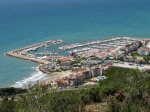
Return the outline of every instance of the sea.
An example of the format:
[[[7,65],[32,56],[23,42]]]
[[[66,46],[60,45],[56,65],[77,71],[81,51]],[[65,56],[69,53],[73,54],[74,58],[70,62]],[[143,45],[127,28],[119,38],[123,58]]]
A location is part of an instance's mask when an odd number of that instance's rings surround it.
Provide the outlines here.
[[[72,43],[96,40],[104,38],[108,38],[122,36],[137,37],[146,38],[150,38],[150,0],[0,0],[0,87],[24,87],[31,83],[44,80],[51,77],[51,75],[44,74],[38,70],[39,64],[29,61],[22,60],[7,56],[4,54],[8,51],[43,41],[60,39],[64,40],[67,45]]]

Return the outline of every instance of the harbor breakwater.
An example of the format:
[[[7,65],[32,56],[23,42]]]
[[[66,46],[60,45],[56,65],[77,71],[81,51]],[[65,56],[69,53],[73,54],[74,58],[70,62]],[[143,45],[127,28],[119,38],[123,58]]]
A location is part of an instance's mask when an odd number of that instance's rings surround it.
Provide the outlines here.
[[[49,45],[53,45],[62,43],[64,41],[62,40],[52,40],[54,41],[51,40],[49,41],[48,41],[40,43],[35,44],[21,48],[7,52],[6,55],[9,56],[25,60],[27,60],[42,64],[49,64],[50,62],[45,60],[39,59],[38,60],[35,56],[28,53],[29,51],[36,50],[41,47]]]
[[[24,60],[28,60],[42,64],[49,64],[49,61],[48,61],[37,59],[36,58],[23,55],[18,54],[11,51],[9,52],[7,52],[6,55],[13,57],[19,58]]]

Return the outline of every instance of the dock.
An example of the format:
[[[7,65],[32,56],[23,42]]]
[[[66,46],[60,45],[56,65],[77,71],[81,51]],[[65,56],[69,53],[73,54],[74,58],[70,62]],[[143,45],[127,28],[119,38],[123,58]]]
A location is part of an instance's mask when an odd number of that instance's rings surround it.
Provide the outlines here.
[[[80,43],[71,44],[69,45],[65,45],[58,48],[62,50],[67,50],[67,51],[69,54],[84,58],[88,58],[92,56],[94,56],[105,59],[106,58],[110,56],[117,57],[121,57],[123,56],[123,52],[126,52],[126,45],[130,45],[144,41],[145,41],[145,38],[141,38],[127,37],[116,37],[112,38],[107,38],[95,41]],[[135,49],[136,48],[135,46],[131,49]]]
[[[127,42],[124,41],[128,41],[128,44],[130,41],[132,43],[134,41],[142,40],[142,38],[138,38],[128,37],[116,37],[112,38],[108,38],[94,41],[81,43],[77,43],[68,45],[65,45],[58,48],[61,50],[68,50],[80,47],[90,46],[94,45],[98,45],[101,44],[101,46],[104,42],[106,46],[108,42],[118,41],[119,42],[119,40],[123,40],[123,42],[125,42],[124,44],[126,44]],[[118,43],[119,44],[123,44],[123,43]]]

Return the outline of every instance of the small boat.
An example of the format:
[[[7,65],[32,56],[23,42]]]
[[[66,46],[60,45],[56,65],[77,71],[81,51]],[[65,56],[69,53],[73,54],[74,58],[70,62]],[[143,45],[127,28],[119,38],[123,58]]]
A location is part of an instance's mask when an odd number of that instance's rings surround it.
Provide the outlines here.
[[[46,45],[43,47],[47,48],[50,46]]]
[[[36,51],[38,48],[39,47],[36,47],[32,48],[32,51]]]

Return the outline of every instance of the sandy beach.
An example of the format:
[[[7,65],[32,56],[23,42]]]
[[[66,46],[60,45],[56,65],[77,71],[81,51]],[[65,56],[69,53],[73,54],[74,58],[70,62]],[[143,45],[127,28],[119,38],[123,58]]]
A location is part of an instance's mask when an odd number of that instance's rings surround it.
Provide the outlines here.
[[[50,73],[46,71],[43,71],[42,67],[40,65],[39,70],[41,71],[47,74],[47,75],[51,75],[51,77],[47,79],[46,80],[41,82],[42,83],[45,85],[50,84],[52,82],[53,82],[58,78],[60,78],[68,76],[73,73],[72,70],[70,70],[59,72],[54,72]]]

